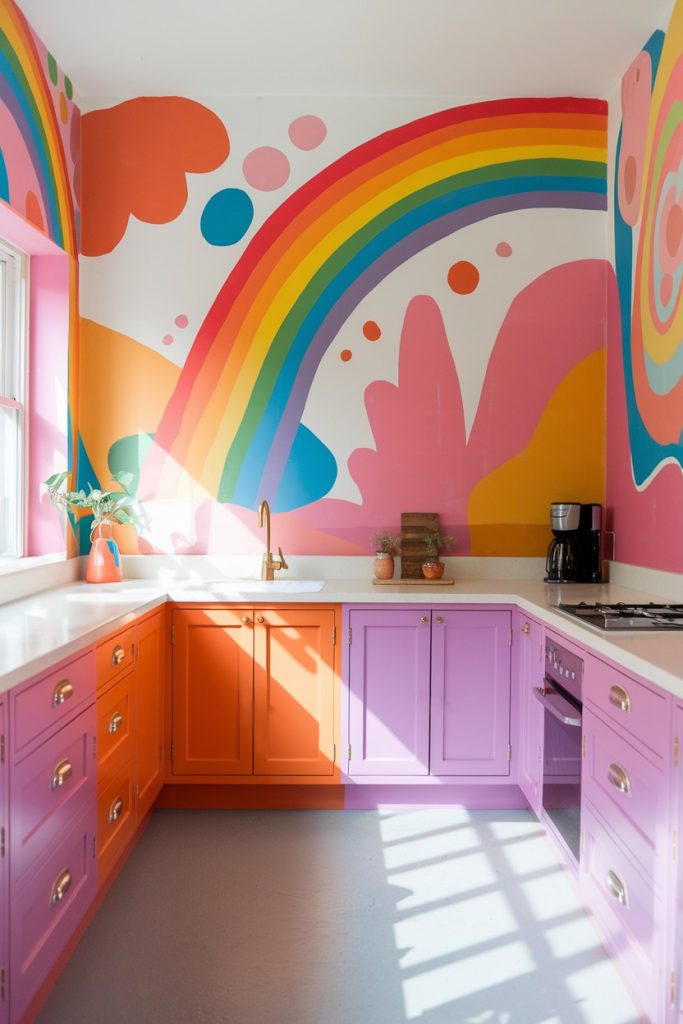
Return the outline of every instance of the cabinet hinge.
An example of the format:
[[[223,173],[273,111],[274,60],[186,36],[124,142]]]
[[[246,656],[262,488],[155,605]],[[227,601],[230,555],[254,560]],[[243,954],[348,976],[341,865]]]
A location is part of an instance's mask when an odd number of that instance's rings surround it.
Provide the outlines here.
[[[96,858],[97,846],[97,842],[96,837],[93,837],[92,842],[92,857],[94,861]]]
[[[583,856],[585,849],[585,834],[582,830],[580,833],[580,854]]]
[[[352,629],[353,628],[349,627],[348,632],[348,644],[351,645],[352,643]]]
[[[336,645],[337,639],[337,629],[336,625],[332,627],[332,646]]]
[[[172,743],[170,747],[170,761],[172,762],[174,761],[175,747],[173,743]]]
[[[138,662],[140,655],[140,648],[138,643],[133,643],[133,658],[134,662]]]
[[[509,629],[509,646],[513,646],[513,630],[511,626]]]
[[[348,745],[348,760],[350,763],[352,756],[352,747],[350,742]]]
[[[5,826],[0,827],[0,856],[4,857],[6,853],[6,837]]]
[[[333,763],[336,763],[336,743],[334,743],[333,746]]]
[[[508,744],[507,752],[507,756],[508,762],[511,762],[512,756],[512,748],[511,744]]]
[[[670,1005],[674,1005],[676,997],[676,970],[672,970],[670,974],[669,999]]]
[[[680,758],[680,741],[678,736],[674,737],[673,754],[673,759],[674,767],[678,767]]]
[[[583,733],[582,738],[581,745],[582,759],[585,759],[586,755],[586,735],[584,734]]]
[[[0,763],[3,764],[5,763],[5,738],[4,734],[0,736]]]
[[[96,760],[97,756],[97,737],[93,735],[93,760]]]
[[[175,640],[175,628],[173,624],[172,624],[170,628],[170,640],[171,644],[174,644]]]
[[[6,973],[4,968],[0,968],[0,999],[5,1000],[6,982]]]

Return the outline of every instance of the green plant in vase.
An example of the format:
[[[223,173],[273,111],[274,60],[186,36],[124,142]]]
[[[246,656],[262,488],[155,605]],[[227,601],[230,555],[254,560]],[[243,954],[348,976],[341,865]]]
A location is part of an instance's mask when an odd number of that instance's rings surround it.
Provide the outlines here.
[[[443,576],[444,568],[444,563],[440,561],[440,555],[442,551],[449,552],[453,544],[453,537],[442,533],[437,530],[427,530],[423,538],[426,549],[426,557],[422,566],[423,576],[427,579],[439,579]]]
[[[400,552],[400,536],[393,535],[387,531],[377,531],[372,538],[372,543],[375,548],[374,577],[378,580],[387,580],[392,579],[394,572],[394,556]]]

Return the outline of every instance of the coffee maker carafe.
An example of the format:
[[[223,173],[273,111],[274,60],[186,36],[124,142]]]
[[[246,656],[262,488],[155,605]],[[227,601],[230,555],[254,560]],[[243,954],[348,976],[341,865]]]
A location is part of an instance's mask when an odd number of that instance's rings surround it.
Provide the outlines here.
[[[551,526],[554,536],[548,549],[545,580],[549,582],[601,582],[601,539],[602,507],[598,504],[584,504],[568,502],[550,504]]]
[[[552,503],[550,507],[551,528],[554,535],[548,550],[546,565],[546,582],[576,582],[579,578],[581,558],[579,539],[579,526],[582,506],[578,503]]]

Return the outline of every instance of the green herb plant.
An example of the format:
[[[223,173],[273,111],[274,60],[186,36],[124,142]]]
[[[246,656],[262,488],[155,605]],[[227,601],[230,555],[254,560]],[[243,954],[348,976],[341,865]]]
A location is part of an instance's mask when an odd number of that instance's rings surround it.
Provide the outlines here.
[[[393,535],[386,531],[378,531],[372,536],[371,541],[377,553],[383,552],[393,556],[400,552],[401,537]]]
[[[426,546],[427,555],[433,559],[437,559],[442,551],[449,551],[453,543],[453,536],[442,534],[439,530],[429,531],[425,531],[423,539]]]

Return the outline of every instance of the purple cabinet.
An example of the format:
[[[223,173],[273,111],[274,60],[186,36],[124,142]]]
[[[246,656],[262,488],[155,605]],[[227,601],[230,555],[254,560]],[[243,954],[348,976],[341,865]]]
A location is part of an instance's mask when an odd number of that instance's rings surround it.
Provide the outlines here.
[[[537,816],[541,817],[543,777],[543,738],[544,714],[543,707],[534,695],[534,689],[542,687],[544,672],[543,641],[543,627],[537,622],[518,612],[515,618],[514,646],[517,654],[517,690],[519,705],[519,730],[517,747],[518,783],[531,808]]]
[[[350,741],[349,774],[359,776],[426,776],[429,772],[429,720],[430,610],[389,609],[352,610],[349,617],[351,636],[349,656],[349,679],[350,701],[349,734]]]
[[[349,713],[349,775],[360,779],[406,777],[503,776],[509,775],[510,699],[510,611],[427,608],[423,607],[354,609],[349,612],[350,642],[348,663]]]
[[[7,837],[7,789],[6,754],[7,747],[6,736],[6,713],[4,703],[0,702],[0,1024],[6,1024],[8,1012],[8,976],[9,972],[8,951],[8,916]]]
[[[674,913],[673,939],[674,943],[674,961],[673,1011],[671,1020],[677,1024],[683,1024],[683,856],[680,849],[683,835],[683,704],[679,703],[674,708],[674,763],[676,774],[674,794],[674,826],[678,840],[676,899],[673,901]]]
[[[434,610],[432,614],[431,721],[430,771],[432,775],[501,776],[509,774],[511,613],[505,610],[456,610]]]

